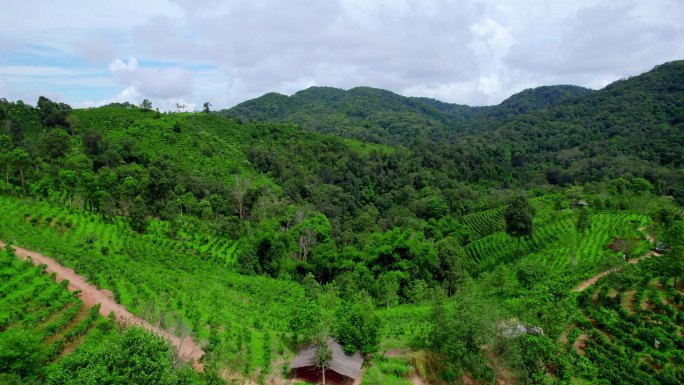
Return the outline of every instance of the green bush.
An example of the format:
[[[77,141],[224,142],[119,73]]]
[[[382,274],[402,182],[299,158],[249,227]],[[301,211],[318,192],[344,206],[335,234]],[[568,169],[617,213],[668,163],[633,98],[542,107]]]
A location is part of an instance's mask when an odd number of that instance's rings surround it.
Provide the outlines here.
[[[41,335],[33,331],[12,328],[0,333],[0,373],[15,374],[22,377],[26,377],[36,374],[44,364],[46,358],[46,354]]]

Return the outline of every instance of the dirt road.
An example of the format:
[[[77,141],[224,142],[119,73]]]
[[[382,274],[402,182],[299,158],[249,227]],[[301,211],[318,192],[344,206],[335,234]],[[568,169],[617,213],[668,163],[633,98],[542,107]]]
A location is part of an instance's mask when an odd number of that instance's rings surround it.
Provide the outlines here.
[[[577,292],[581,292],[594,284],[600,279],[605,276],[613,273],[620,270],[620,268],[615,268],[602,272],[584,281],[573,290]],[[661,254],[655,251],[650,251],[643,256],[636,258],[628,259],[628,263],[633,264],[637,264],[640,260],[654,256],[660,256]],[[655,239],[648,233],[644,233],[647,239],[651,243],[655,243]],[[639,228],[640,231],[644,232],[645,228],[641,227],[643,228]]]
[[[100,314],[106,317],[113,312],[117,321],[126,325],[137,325],[164,338],[173,344],[182,360],[191,362],[196,369],[203,370],[203,364],[199,361],[204,352],[191,337],[180,338],[167,331],[154,326],[131,313],[123,306],[117,303],[110,292],[106,290],[101,290],[89,283],[81,276],[77,274],[71,269],[62,266],[54,260],[36,252],[13,246],[18,257],[25,260],[30,259],[34,265],[45,264],[47,273],[55,273],[57,282],[65,280],[69,281],[68,289],[72,291],[80,290],[80,297],[85,305],[89,307],[100,304]],[[4,249],[7,245],[0,240],[0,247]]]

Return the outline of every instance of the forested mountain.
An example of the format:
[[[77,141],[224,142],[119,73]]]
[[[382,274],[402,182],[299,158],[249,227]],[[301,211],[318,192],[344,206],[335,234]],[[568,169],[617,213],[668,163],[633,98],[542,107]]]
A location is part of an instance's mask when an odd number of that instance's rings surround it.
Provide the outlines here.
[[[684,163],[683,106],[684,62],[679,61],[661,65],[644,74],[614,83],[597,92],[573,86],[541,87],[514,95],[497,106],[471,107],[444,103],[424,98],[407,98],[386,91],[366,88],[356,88],[348,91],[326,88],[311,88],[288,97],[272,94],[242,103],[221,113],[247,121],[292,122],[305,129],[392,145],[400,144],[418,153],[427,153],[454,161],[462,179],[499,179],[503,183],[521,179],[562,185],[597,181],[629,175],[647,178],[662,192],[684,199],[680,188],[684,183],[680,167]]]
[[[473,113],[477,109],[443,103],[429,99],[404,97],[385,90],[366,87],[359,87],[346,91],[329,87],[312,87],[288,97],[280,94],[270,93],[256,99],[244,102],[222,113],[244,121],[266,121],[297,124],[306,129],[351,138],[392,145],[405,144],[422,137],[433,138],[441,138],[452,119],[458,119]]]
[[[631,383],[680,383],[684,380],[683,339],[673,331],[681,326],[682,224],[684,193],[684,62],[672,62],[596,91],[573,86],[551,86],[522,91],[494,107],[468,107],[362,87],[347,91],[318,86],[287,96],[271,93],[219,113],[164,113],[126,103],[81,110],[41,97],[36,106],[0,99],[0,240],[43,251],[111,293],[118,302],[153,325],[165,325],[204,342],[207,376],[195,380],[220,384],[222,376],[260,381],[289,374],[286,363],[298,348],[329,332],[349,350],[368,354],[367,384],[406,383],[414,373],[431,382],[502,379],[522,383],[628,378]],[[10,346],[37,327],[49,329],[48,320],[28,316],[22,309],[37,308],[43,314],[52,294],[64,299],[54,309],[76,318],[76,302],[38,269],[15,260],[12,250],[0,253],[0,274],[12,278],[0,286],[0,346]],[[98,368],[112,366],[104,350],[93,348],[98,340],[112,341],[122,353],[138,335],[113,333],[113,324],[91,315],[83,328],[64,320],[81,335],[99,324],[83,351],[52,364],[48,373],[29,368],[0,379],[67,384],[72,372],[81,374],[90,350],[97,352]],[[181,383],[187,368],[169,371],[168,347],[149,341],[170,384]],[[583,281],[603,271],[615,272],[596,289],[597,299],[571,291]],[[66,342],[51,343],[45,365],[62,354]],[[40,352],[43,343],[54,342],[47,333],[27,347]],[[641,267],[626,262],[645,255],[658,257]],[[380,354],[391,350],[405,352],[403,359]],[[0,365],[15,362],[0,353]]]
[[[523,91],[510,97],[497,106],[477,107],[447,103],[425,97],[405,97],[386,90],[367,87],[357,87],[347,91],[330,87],[312,87],[296,93],[289,97],[278,93],[268,93],[258,98],[243,102],[219,113],[245,121],[295,123],[305,129],[336,134],[342,136],[389,144],[409,144],[418,139],[437,140],[447,138],[459,124],[469,124],[474,121],[489,117],[498,118],[525,113],[565,103],[572,103],[593,91],[575,86],[544,86]]]

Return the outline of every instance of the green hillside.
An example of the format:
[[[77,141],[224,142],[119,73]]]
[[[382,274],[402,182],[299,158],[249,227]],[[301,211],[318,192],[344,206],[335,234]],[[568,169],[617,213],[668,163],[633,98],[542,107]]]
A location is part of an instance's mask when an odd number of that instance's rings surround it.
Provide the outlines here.
[[[99,304],[91,308],[85,307],[77,295],[67,290],[68,281],[56,283],[53,276],[45,274],[43,266],[35,267],[29,261],[20,261],[9,251],[0,250],[0,274],[2,281],[0,288],[0,382],[4,384],[69,384],[87,381],[107,382],[114,378],[127,378],[128,383],[154,383],[149,381],[156,378],[159,383],[186,383],[205,384],[206,380],[186,366],[174,368],[172,347],[160,338],[137,328],[121,331],[112,320],[103,318],[98,314]],[[135,376],[130,376],[131,369],[135,371]]]
[[[659,348],[644,346],[651,337],[679,331],[683,239],[682,90],[684,64],[676,61],[597,91],[571,86],[542,87],[517,94],[495,107],[467,107],[362,87],[347,91],[316,86],[289,97],[271,93],[222,113],[163,113],[126,104],[79,110],[41,97],[36,107],[0,99],[0,240],[48,255],[99,287],[111,291],[116,301],[154,326],[196,339],[204,351],[204,376],[178,364],[165,342],[138,331],[119,330],[37,269],[0,252],[0,341],[10,341],[21,333],[38,336],[26,352],[44,349],[47,355],[27,371],[9,373],[14,383],[84,383],[112,359],[101,345],[126,349],[140,340],[168,383],[279,382],[289,376],[289,362],[300,348],[328,336],[337,338],[348,352],[360,351],[366,356],[365,384],[409,384],[413,375],[429,383],[491,382],[538,383],[603,383],[626,377],[630,383],[682,382],[680,337],[663,337]],[[634,290],[644,312],[616,308]],[[584,281],[603,272],[612,272],[579,294],[573,291]],[[635,369],[608,369],[605,361],[633,364]],[[16,357],[0,355],[0,369],[17,363]],[[632,263],[657,247],[661,254],[637,264]],[[571,348],[578,339],[587,343],[585,350]],[[92,355],[101,366],[87,367]],[[123,359],[118,365],[123,368],[136,365]]]
[[[423,98],[408,98],[382,90],[359,88],[346,91],[325,88],[304,90],[289,97],[269,95],[242,103],[221,113],[247,121],[266,121],[295,123],[305,129],[384,143],[404,145],[418,154],[430,153],[432,158],[453,159],[460,178],[472,181],[480,179],[498,180],[505,185],[527,180],[531,186],[541,183],[560,185],[591,182],[628,175],[647,177],[663,194],[673,194],[682,202],[682,166],[684,150],[682,130],[684,108],[682,104],[684,77],[684,62],[678,61],[661,65],[644,74],[616,82],[596,91],[570,86],[541,87],[514,95],[497,106],[471,107],[447,104]],[[306,97],[308,93],[316,94],[315,98]]]

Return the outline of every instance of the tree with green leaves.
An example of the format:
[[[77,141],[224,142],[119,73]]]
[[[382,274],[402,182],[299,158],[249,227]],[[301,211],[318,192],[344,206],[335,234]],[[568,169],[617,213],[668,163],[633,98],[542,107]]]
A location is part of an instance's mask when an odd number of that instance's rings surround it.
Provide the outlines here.
[[[150,100],[148,99],[144,99],[141,104],[141,108],[144,110],[151,110],[152,108],[152,104]]]
[[[13,160],[12,152],[14,148],[14,145],[10,136],[6,135],[0,135],[0,170],[4,173],[5,187],[5,194],[9,194],[9,179],[10,173],[12,168]]]
[[[26,195],[25,178],[25,171],[29,166],[31,162],[29,154],[25,150],[21,148],[15,148],[9,155],[11,165],[15,172],[18,172],[20,177],[22,191],[22,195]]]
[[[59,176],[62,187],[67,192],[69,205],[69,210],[72,210],[72,205],[73,197],[75,193],[78,186],[78,175],[75,171],[63,169],[59,171]]]
[[[325,378],[326,371],[329,366],[332,359],[332,352],[328,344],[329,338],[328,334],[322,331],[317,337],[315,342],[314,361],[314,366],[321,369],[322,375],[322,379],[323,385],[327,384],[326,383],[326,376]]]
[[[583,235],[587,230],[591,228],[591,221],[589,212],[587,208],[581,207],[578,211],[577,219],[576,222],[575,227],[578,234]]]
[[[289,327],[292,333],[294,345],[298,345],[300,341],[307,343],[316,337],[320,332],[322,328],[323,322],[320,305],[314,300],[301,300],[293,304],[289,322]]]
[[[211,103],[207,102],[206,102],[203,105],[203,113],[208,114],[212,111],[210,111]]]
[[[140,195],[136,196],[131,205],[129,215],[131,228],[136,231],[140,233],[145,232],[149,223],[149,211],[145,202],[143,198]]]
[[[43,96],[40,96],[37,103],[37,106],[43,125],[47,127],[52,127],[59,126],[67,128],[71,125],[67,119],[73,110],[68,104],[53,102],[49,99]]]
[[[677,278],[684,274],[684,221],[673,221],[666,231],[665,239],[667,246],[665,253],[665,260],[670,276],[674,278],[673,286],[676,288],[677,284]]]
[[[472,280],[465,280],[458,290],[458,295],[453,296],[453,301],[437,301],[434,305],[430,319],[432,326],[427,340],[432,351],[442,354],[447,359],[443,361],[448,368],[459,376],[466,373],[477,379],[491,378],[492,372],[482,352],[482,347],[493,343],[496,332],[495,326],[498,318],[498,308],[487,302]]]
[[[376,313],[372,302],[370,298],[366,296],[359,296],[352,301],[345,301],[338,309],[336,313],[336,322],[334,332],[336,338],[343,347],[346,353],[350,354],[357,351],[367,354],[377,351],[380,337],[380,325],[381,321],[379,317]]]
[[[518,260],[520,256],[520,243],[521,237],[530,237],[533,233],[533,210],[527,197],[523,195],[518,195],[511,200],[505,211],[504,216],[506,224],[506,232],[510,235],[517,238],[517,248],[516,254]]]
[[[576,247],[573,248],[571,252],[571,264],[574,265],[575,263],[575,254],[584,235],[587,230],[591,228],[591,221],[589,212],[586,207],[580,207],[578,211],[577,217],[575,225],[576,233]]]
[[[0,333],[0,373],[4,373],[15,374],[21,377],[25,377],[35,375],[44,364],[46,356],[45,348],[42,343],[42,338],[40,334],[32,331],[11,328]]]
[[[377,277],[375,290],[374,291],[379,305],[384,305],[388,309],[392,306],[398,304],[399,298],[398,292],[400,287],[400,281],[403,277],[405,279],[407,274],[397,271],[389,271],[381,274]]]

